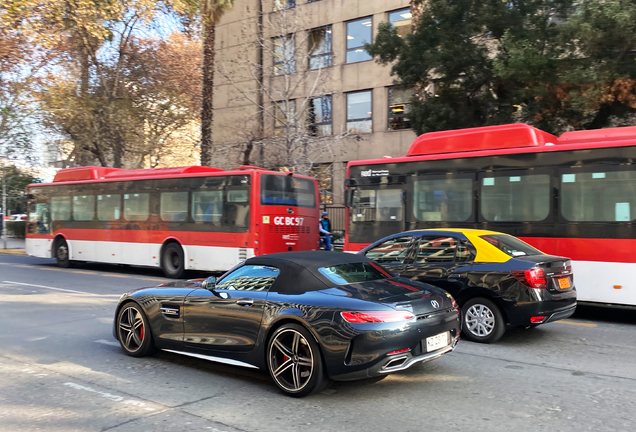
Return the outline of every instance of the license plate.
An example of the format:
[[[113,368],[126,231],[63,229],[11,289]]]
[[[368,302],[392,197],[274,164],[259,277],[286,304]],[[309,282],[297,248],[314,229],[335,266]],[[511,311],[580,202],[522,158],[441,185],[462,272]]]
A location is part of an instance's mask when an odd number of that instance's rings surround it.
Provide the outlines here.
[[[429,352],[437,350],[447,346],[449,343],[449,332],[445,332],[431,337],[426,338],[426,352]]]
[[[561,289],[565,289],[570,288],[570,282],[569,278],[565,277],[567,278],[559,278],[558,281],[560,290]]]

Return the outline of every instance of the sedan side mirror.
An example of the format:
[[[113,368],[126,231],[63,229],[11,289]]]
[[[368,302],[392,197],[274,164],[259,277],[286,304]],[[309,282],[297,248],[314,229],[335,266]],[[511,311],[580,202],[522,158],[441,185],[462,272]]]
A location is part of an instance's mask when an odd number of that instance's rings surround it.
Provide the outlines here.
[[[213,276],[206,278],[202,283],[202,288],[205,289],[212,291],[215,289],[217,279]]]

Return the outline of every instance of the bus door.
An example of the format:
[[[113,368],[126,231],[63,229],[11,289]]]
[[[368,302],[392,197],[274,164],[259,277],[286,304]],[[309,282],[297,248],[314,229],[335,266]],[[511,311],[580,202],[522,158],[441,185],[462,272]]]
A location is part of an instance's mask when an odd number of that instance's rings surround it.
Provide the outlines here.
[[[401,188],[387,188],[383,189],[356,189],[353,193],[350,217],[351,223],[351,229],[350,238],[363,239],[368,243],[405,230],[405,191]]]

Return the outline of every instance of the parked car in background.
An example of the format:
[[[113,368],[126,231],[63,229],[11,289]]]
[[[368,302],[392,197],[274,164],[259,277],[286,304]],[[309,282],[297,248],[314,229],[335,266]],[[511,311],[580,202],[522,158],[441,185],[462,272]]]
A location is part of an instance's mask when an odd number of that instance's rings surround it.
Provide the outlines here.
[[[507,325],[531,327],[569,317],[574,313],[576,306],[576,293],[570,259],[547,255],[515,237],[497,232],[472,229],[451,229],[429,230],[424,229],[395,234],[384,238],[363,249],[360,254],[372,259],[391,271],[405,278],[438,286],[449,292],[461,306],[463,334],[469,339],[477,342],[490,343],[497,341],[504,333]]]
[[[439,288],[395,277],[371,260],[358,255],[316,251],[273,254],[249,259],[219,279],[167,283],[156,287],[139,289],[123,294],[115,315],[114,335],[127,355],[138,357],[149,354],[155,348],[230,364],[267,370],[280,389],[290,396],[304,396],[321,390],[331,380],[351,380],[379,376],[406,369],[417,363],[432,360],[454,349],[460,333],[459,309],[451,296]]]

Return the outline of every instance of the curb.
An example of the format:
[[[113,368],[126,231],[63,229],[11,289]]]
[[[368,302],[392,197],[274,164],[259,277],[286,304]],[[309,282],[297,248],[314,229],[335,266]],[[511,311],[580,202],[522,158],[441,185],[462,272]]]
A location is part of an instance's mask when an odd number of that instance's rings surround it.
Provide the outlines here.
[[[24,250],[14,249],[0,249],[0,253],[18,255],[26,255],[26,253]]]

